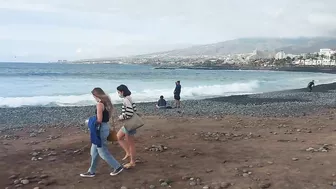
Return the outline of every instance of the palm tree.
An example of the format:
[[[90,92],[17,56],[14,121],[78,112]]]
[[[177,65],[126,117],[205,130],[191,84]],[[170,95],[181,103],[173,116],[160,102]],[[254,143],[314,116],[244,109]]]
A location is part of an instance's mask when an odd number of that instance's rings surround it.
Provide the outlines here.
[[[303,56],[299,56],[298,58],[299,60],[300,65],[303,59]],[[304,64],[305,64],[305,63],[304,62]]]
[[[288,55],[285,59],[285,63],[288,64],[292,64],[292,57],[291,59]]]
[[[313,63],[315,61],[316,64],[315,65],[313,64],[315,66],[317,66],[317,61],[318,59],[316,55],[312,57]]]
[[[330,58],[330,66],[331,64],[331,63],[333,60],[336,61],[336,53],[335,53],[331,55]]]
[[[321,65],[323,65],[323,61],[325,57],[325,55],[323,54],[320,55],[321,59]]]

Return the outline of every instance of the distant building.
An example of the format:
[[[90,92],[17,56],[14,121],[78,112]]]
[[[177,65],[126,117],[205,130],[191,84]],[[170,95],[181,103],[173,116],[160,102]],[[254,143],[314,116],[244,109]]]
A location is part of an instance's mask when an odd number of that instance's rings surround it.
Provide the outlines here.
[[[277,53],[276,54],[274,58],[277,59],[282,59],[286,58],[286,53],[285,55],[284,51],[281,51]]]
[[[306,59],[304,60],[297,60],[297,61],[293,63],[298,65],[315,66],[334,66],[336,65],[336,61],[334,60],[328,60],[326,59],[322,60]]]
[[[326,49],[320,49],[319,55],[321,55],[319,56],[323,55],[327,58],[329,59],[331,56],[332,55],[336,52],[331,49],[324,48]]]
[[[286,54],[286,59],[288,57],[293,58],[298,57],[298,55],[292,54]]]
[[[271,52],[258,50],[257,49],[253,51],[250,55],[245,58],[248,60],[252,60],[261,59],[272,58],[274,55],[275,54]]]

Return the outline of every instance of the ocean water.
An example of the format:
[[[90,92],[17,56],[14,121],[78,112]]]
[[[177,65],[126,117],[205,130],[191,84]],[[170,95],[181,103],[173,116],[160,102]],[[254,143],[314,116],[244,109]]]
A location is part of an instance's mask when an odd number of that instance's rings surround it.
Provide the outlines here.
[[[336,82],[336,75],[320,73],[279,72],[271,71],[246,71],[206,70],[188,70],[184,69],[168,70],[153,69],[151,66],[135,65],[107,64],[43,64],[21,63],[0,63],[0,107],[41,106],[74,106],[93,105],[95,102],[90,92],[95,87],[100,87],[110,94],[111,98],[114,103],[120,103],[121,101],[116,92],[116,87],[121,84],[127,85],[132,92],[134,100],[138,102],[148,102],[158,100],[160,95],[164,95],[166,99],[173,99],[173,91],[175,87],[175,81],[180,79],[182,87],[181,96],[182,100],[189,99],[200,99],[212,97],[225,96],[240,94],[248,94],[306,87],[307,83],[313,79],[318,84]]]

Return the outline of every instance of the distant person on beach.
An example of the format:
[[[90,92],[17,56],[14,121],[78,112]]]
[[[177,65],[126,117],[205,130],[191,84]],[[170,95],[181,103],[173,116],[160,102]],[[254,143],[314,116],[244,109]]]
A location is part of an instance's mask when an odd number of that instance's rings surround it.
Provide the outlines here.
[[[315,85],[314,80],[310,81],[312,82],[309,82],[308,86],[309,92],[312,92],[312,90]]]
[[[91,156],[91,162],[90,167],[87,173],[80,174],[81,177],[93,177],[95,176],[98,160],[98,155],[108,163],[110,167],[115,169],[109,174],[114,177],[123,171],[123,167],[111,154],[108,149],[107,138],[110,133],[110,127],[108,123],[111,117],[112,121],[114,117],[112,117],[114,110],[113,106],[109,97],[101,88],[94,88],[91,92],[97,103],[96,106],[96,116],[91,118],[94,119],[92,123],[89,122],[91,141],[92,143],[90,152]]]
[[[175,107],[176,108],[180,108],[180,100],[181,86],[180,81],[176,81],[175,85],[176,83],[176,86],[174,91]]]
[[[135,155],[136,151],[135,150],[134,135],[136,134],[136,130],[128,131],[123,125],[119,131],[118,131],[117,135],[119,144],[124,150],[126,154],[124,158],[121,160],[126,160],[129,158],[130,160],[131,161],[123,166],[127,169],[134,167],[135,167]],[[131,118],[136,111],[136,106],[131,97],[131,92],[128,88],[128,87],[124,85],[117,86],[117,90],[119,97],[123,99],[122,112],[122,113],[119,117],[120,122],[121,121],[126,120]]]
[[[171,106],[167,106],[167,103],[165,99],[164,100],[164,96],[161,95],[159,100],[158,101],[157,105],[155,106],[159,109],[171,109],[172,107]]]

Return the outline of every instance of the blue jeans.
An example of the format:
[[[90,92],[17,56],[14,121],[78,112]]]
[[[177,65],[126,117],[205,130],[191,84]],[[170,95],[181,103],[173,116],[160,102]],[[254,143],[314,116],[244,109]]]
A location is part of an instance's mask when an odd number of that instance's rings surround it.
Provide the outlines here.
[[[110,167],[114,168],[115,169],[119,168],[121,166],[119,162],[113,157],[109,151],[107,142],[107,138],[109,134],[109,130],[110,130],[108,123],[102,123],[100,129],[100,134],[101,138],[102,146],[101,148],[98,148],[97,145],[92,144],[90,153],[91,155],[91,164],[89,169],[88,172],[92,173],[96,173],[96,171],[98,160],[98,155],[110,165]]]

